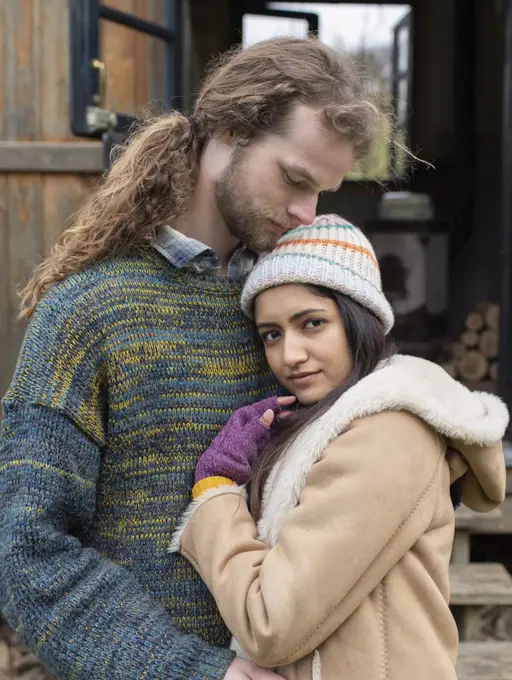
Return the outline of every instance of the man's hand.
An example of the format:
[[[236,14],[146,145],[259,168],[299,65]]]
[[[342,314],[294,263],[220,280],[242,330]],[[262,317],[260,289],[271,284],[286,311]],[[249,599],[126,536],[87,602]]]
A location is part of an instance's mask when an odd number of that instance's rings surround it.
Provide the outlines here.
[[[236,657],[233,661],[224,677],[224,680],[275,680],[282,679],[282,677],[260,666],[255,664],[251,661]]]

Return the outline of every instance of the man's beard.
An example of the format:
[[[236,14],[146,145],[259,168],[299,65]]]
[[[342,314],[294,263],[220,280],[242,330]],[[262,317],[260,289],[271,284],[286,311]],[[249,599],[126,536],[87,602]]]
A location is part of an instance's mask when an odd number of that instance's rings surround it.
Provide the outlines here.
[[[237,146],[229,164],[215,183],[215,196],[217,207],[231,234],[252,250],[256,252],[264,252],[270,250],[276,245],[279,235],[276,231],[272,231],[269,220],[273,220],[279,223],[279,218],[270,211],[265,211],[254,206],[246,187],[239,181],[243,174],[243,163],[245,149]]]

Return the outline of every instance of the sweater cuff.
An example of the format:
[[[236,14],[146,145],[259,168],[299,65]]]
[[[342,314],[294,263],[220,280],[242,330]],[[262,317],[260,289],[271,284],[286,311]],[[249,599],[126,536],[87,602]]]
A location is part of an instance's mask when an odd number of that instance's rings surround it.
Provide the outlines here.
[[[219,476],[212,476],[201,479],[194,486],[192,490],[192,495],[193,499],[197,499],[201,494],[210,489],[228,485],[235,485],[235,482],[225,477]]]

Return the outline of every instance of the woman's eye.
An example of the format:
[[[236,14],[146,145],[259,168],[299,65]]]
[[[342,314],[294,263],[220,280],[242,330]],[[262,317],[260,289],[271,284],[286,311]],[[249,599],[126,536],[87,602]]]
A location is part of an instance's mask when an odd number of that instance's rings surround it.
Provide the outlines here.
[[[264,343],[267,343],[277,339],[279,337],[279,333],[276,331],[269,331],[262,334],[261,337]]]
[[[321,319],[311,319],[305,323],[304,328],[309,329],[317,329],[324,325],[325,321]]]

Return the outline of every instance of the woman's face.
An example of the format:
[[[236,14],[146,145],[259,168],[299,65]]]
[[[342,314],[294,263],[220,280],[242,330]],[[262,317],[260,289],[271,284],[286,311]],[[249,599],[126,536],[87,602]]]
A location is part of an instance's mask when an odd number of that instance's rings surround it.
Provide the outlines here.
[[[331,299],[318,295],[306,286],[298,284],[286,284],[262,291],[255,300],[255,319],[258,331],[263,341],[267,360],[272,371],[283,386],[296,396],[299,402],[306,405],[318,402],[334,388],[345,382],[351,372],[353,363],[352,355],[337,304]]]

